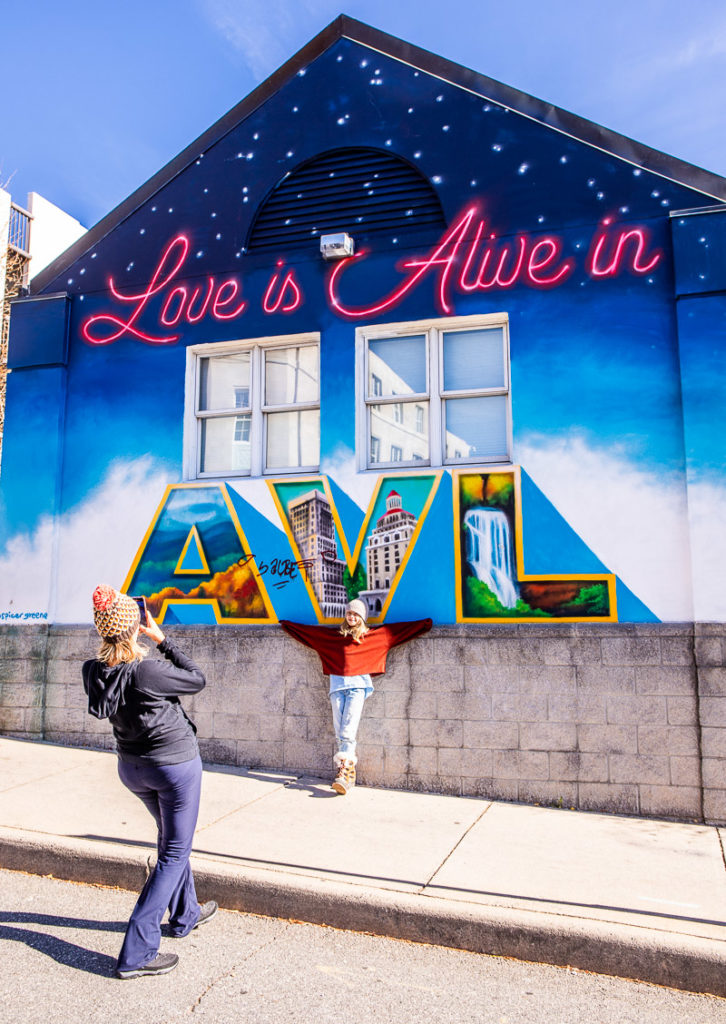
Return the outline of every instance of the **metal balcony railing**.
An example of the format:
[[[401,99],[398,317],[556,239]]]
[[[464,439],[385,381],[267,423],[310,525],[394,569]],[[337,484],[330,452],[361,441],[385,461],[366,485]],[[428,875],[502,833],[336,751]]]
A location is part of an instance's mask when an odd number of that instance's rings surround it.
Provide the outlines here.
[[[30,257],[30,227],[33,216],[26,210],[11,201],[10,206],[10,215],[8,237],[8,245],[22,255]]]

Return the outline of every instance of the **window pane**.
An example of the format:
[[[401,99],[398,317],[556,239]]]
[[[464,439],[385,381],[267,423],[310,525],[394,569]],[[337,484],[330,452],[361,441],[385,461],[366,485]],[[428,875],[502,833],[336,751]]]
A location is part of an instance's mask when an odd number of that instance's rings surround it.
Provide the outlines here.
[[[319,462],[320,436],[319,413],[318,409],[268,414],[267,419],[267,453],[266,464],[267,468],[290,468],[306,466],[317,466]]]
[[[201,422],[201,452],[200,471],[207,473],[250,472],[250,415],[235,416],[204,419]]]
[[[265,404],[271,406],[313,402],[318,401],[318,353],[317,346],[303,346],[269,350],[265,354]]]
[[[446,435],[446,459],[460,459],[479,458],[483,460],[507,457],[507,427],[506,423],[507,403],[506,395],[448,400],[445,403]]]
[[[505,387],[505,380],[503,354],[503,328],[466,331],[446,332],[443,337],[444,353],[444,391],[471,389]]]
[[[201,358],[200,363],[200,383],[199,410],[205,410],[240,408],[249,403],[251,353],[247,351],[224,356]],[[243,402],[246,393],[247,401]]]
[[[368,396],[373,397],[417,393],[426,393],[426,343],[425,334],[411,337],[378,339],[369,341],[369,367]]]
[[[371,464],[382,462],[429,460],[428,415],[428,403],[419,401],[370,406],[369,433],[371,440]]]

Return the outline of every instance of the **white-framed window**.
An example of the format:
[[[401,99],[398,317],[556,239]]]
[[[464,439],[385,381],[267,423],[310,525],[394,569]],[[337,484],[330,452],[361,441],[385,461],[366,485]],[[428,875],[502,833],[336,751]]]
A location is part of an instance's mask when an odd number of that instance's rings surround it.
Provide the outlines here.
[[[480,315],[361,327],[356,330],[357,370],[357,447],[360,470],[405,465],[501,464],[511,461],[511,408],[508,317],[505,313]]]
[[[266,473],[315,472],[319,466],[320,431],[319,386],[319,335],[304,334],[193,346],[187,349],[184,442],[184,479],[222,478],[247,475],[258,476]]]

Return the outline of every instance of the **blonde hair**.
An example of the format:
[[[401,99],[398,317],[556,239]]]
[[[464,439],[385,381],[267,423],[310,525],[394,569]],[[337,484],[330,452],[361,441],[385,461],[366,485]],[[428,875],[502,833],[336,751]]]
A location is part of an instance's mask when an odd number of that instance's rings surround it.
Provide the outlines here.
[[[112,666],[122,662],[131,662],[135,660],[142,660],[148,653],[148,649],[138,643],[138,633],[130,638],[113,642],[106,638],[101,637],[101,643],[97,655],[97,659],[106,664]]]
[[[359,615],[358,617],[359,621],[353,626],[348,625],[347,621],[344,619],[340,627],[340,633],[344,636],[351,636],[356,643],[361,643],[363,637],[370,629]]]

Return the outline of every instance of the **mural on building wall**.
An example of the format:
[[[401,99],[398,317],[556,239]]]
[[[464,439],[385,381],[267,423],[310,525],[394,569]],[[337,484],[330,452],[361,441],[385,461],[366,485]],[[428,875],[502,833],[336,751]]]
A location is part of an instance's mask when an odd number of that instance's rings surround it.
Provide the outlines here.
[[[523,563],[523,529],[519,472],[517,467],[511,470],[472,473],[461,470],[454,475],[455,539],[457,563],[457,617],[459,621],[485,622],[506,620],[529,621],[616,621],[615,575],[609,574],[559,574],[547,577],[527,575]]]
[[[198,621],[194,614],[205,607],[211,610],[217,623],[234,624],[276,622],[276,617],[225,484],[194,485],[181,484],[168,487],[123,586],[125,592],[145,596],[152,615],[159,621]]]
[[[77,580],[102,572],[118,583],[131,562],[125,588],[145,594],[161,617],[191,623],[272,622],[306,612],[321,621],[335,620],[349,595],[363,595],[375,620],[407,614],[425,589],[437,595],[436,622],[606,620],[616,618],[614,570],[617,574],[619,615],[630,622],[690,620],[696,555],[699,617],[722,620],[724,473],[712,395],[722,311],[700,320],[682,292],[723,287],[713,276],[721,248],[699,218],[671,220],[670,213],[713,203],[696,176],[670,177],[639,165],[630,142],[619,156],[569,133],[478,93],[469,72],[458,84],[345,36],[335,40],[217,131],[151,190],[130,198],[125,211],[14,312],[10,351],[18,359],[8,380],[0,523],[0,619],[42,616],[65,622],[88,621],[88,598]],[[518,471],[468,468],[463,446],[452,491],[412,460],[432,461],[430,444],[440,431],[408,431],[419,446],[379,460],[390,467],[410,454],[410,467],[377,479],[358,467],[380,461],[362,454],[356,426],[364,400],[356,373],[356,328],[426,321],[434,333],[441,315],[507,318],[512,442],[505,455],[523,466],[527,542],[524,546]],[[186,348],[211,343],[245,344],[312,332],[319,336],[320,452],[303,465],[320,467],[318,477],[244,478],[235,464],[219,466],[219,483],[171,486],[153,518],[153,501],[186,471],[190,392]],[[382,153],[415,171],[441,218],[426,223],[407,191],[379,221],[381,196],[370,161]],[[332,263],[320,259],[320,233],[348,230],[355,240],[355,256]],[[677,290],[673,288],[672,232],[692,234]],[[302,179],[322,161],[338,161],[347,174],[313,175],[309,193]],[[314,197],[343,178],[348,206]],[[105,527],[112,504],[118,541],[110,551]],[[442,391],[427,393],[429,403],[460,409]],[[55,297],[62,297],[56,321],[43,320]],[[700,531],[697,551],[689,534],[689,515]],[[283,190],[299,174],[300,189]],[[370,416],[385,418],[386,402]]]

